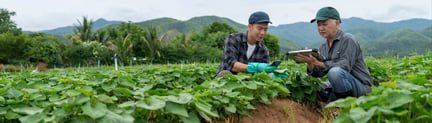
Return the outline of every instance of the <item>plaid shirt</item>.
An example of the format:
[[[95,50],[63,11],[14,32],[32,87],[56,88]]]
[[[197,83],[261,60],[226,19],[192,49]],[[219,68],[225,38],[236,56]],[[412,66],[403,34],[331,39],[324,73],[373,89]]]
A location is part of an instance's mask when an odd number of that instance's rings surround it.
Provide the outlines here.
[[[246,64],[250,62],[270,63],[269,62],[270,57],[268,50],[266,46],[260,42],[257,42],[256,45],[255,49],[249,59],[248,59],[246,55],[248,47],[247,42],[247,32],[242,32],[244,33],[237,33],[229,35],[229,37],[225,40],[224,49],[219,67],[219,71],[218,73],[223,70],[229,70],[233,73],[236,74],[236,72],[231,71],[235,62],[240,62]]]

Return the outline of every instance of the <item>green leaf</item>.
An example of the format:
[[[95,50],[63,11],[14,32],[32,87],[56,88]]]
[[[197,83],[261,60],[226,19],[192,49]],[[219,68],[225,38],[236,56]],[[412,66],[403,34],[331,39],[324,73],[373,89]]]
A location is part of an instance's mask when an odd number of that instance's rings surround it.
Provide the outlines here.
[[[78,87],[76,90],[82,93],[87,96],[92,96],[93,94],[91,90],[89,90],[82,88]]]
[[[227,105],[229,106],[224,106],[224,108],[227,112],[232,113],[236,113],[236,106],[232,104]]]
[[[209,122],[211,122],[211,118],[209,117],[204,113],[200,111],[198,111],[198,114],[204,119]]]
[[[268,98],[267,94],[265,93],[261,93],[259,94],[260,102],[261,102],[267,105],[270,105],[271,103]]]
[[[253,81],[246,81],[241,83],[247,88],[252,90],[256,90],[257,88],[257,84]]]
[[[113,102],[118,100],[117,99],[114,95],[114,97],[110,97],[104,94],[99,94],[101,95],[96,95],[96,98],[100,101],[104,102],[105,103],[115,103]]]
[[[240,96],[240,92],[234,91],[236,92],[230,92],[226,93],[226,96],[236,98],[239,94]]]
[[[136,103],[133,101],[128,101],[123,103],[119,105],[118,106],[118,107],[122,108],[135,106]]]
[[[282,84],[277,84],[276,87],[277,88],[280,93],[281,91],[281,94],[285,95],[283,96],[287,96],[291,93],[290,92],[287,87],[280,85]]]
[[[200,123],[200,120],[197,115],[195,111],[190,112],[188,113],[189,117],[180,116],[181,121],[185,123]]]
[[[188,93],[180,93],[178,97],[172,96],[167,96],[167,99],[172,102],[174,102],[180,104],[185,104],[191,102],[192,98],[193,100],[193,95],[192,95]]]
[[[70,97],[74,97],[80,95],[78,94],[82,94],[78,91],[74,90],[68,90],[64,92],[64,94]]]
[[[183,105],[177,103],[167,102],[165,108],[165,110],[166,112],[176,114],[180,116],[189,117],[189,116],[186,109]]]
[[[209,104],[205,104],[197,101],[195,102],[194,102],[196,109],[199,109],[197,110],[213,117],[219,117],[217,113],[216,112],[212,112],[211,109],[211,105]]]
[[[390,109],[391,109],[404,105],[413,101],[414,100],[410,95],[402,93],[394,92],[392,92],[388,94],[387,99],[388,103],[389,103],[386,107]]]
[[[134,120],[132,116],[128,114],[126,114],[120,115],[115,113],[111,111],[107,111],[105,116],[101,118],[98,122],[101,123],[133,123]]]
[[[136,86],[134,84],[130,82],[123,78],[118,79],[120,80],[119,85],[130,88],[134,88]]]
[[[363,108],[357,107],[353,109],[351,109],[349,113],[350,113],[349,116],[355,123],[366,123],[374,114],[377,108],[378,107],[373,107],[366,112]]]
[[[15,113],[26,114],[33,115],[34,114],[43,112],[44,109],[37,107],[18,107],[16,108],[12,108],[12,111],[17,112]]]
[[[100,118],[101,117],[105,115],[108,110],[106,105],[102,103],[98,102],[93,105],[92,106],[90,102],[86,103],[85,105],[81,106],[81,108],[83,111],[83,113],[89,116],[94,119]]]
[[[348,97],[344,99],[341,99],[331,102],[325,106],[326,108],[337,107],[345,108],[350,107],[355,103],[356,99],[352,97]]]
[[[7,94],[5,96],[9,98],[15,98],[19,97],[23,95],[23,93],[18,90],[14,88],[10,88],[7,92]]]
[[[119,93],[125,96],[132,97],[133,95],[132,91],[126,88],[115,88],[114,91],[115,92]]]
[[[41,113],[36,114],[32,115],[28,115],[20,118],[18,119],[23,123],[37,123],[46,118],[47,117],[45,113],[43,112]]]
[[[0,96],[0,106],[3,106],[5,103],[6,102],[4,97],[2,96]]]
[[[7,113],[9,108],[7,107],[0,107],[0,115],[5,115]]]
[[[6,119],[19,119],[17,118],[22,117],[18,114],[13,112],[7,112],[5,115]]]
[[[107,92],[111,92],[113,89],[117,87],[117,83],[115,82],[107,82],[103,84],[102,83],[101,88]]]
[[[43,95],[39,93],[33,93],[35,94],[31,94],[29,100],[30,100],[45,101],[46,99],[47,98]]]
[[[91,99],[88,97],[83,95],[79,95],[81,96],[76,97],[73,103],[79,105],[83,104],[84,103],[89,101]]]
[[[156,98],[152,96],[152,97],[144,99],[145,100],[141,100],[136,102],[136,106],[139,107],[150,110],[157,110],[163,108],[166,104],[166,102],[162,100]]]
[[[350,123],[355,122],[351,120],[348,114],[349,113],[343,113],[339,115],[336,117],[337,118],[333,120],[332,123]]]

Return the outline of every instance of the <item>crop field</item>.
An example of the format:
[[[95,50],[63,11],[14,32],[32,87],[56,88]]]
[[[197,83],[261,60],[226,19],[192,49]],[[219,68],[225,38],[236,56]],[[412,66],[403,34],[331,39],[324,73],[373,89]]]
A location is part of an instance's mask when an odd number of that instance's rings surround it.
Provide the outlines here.
[[[251,110],[255,109],[254,104],[258,103],[269,104],[271,99],[277,97],[285,97],[301,102],[313,102],[317,99],[316,94],[325,78],[314,78],[307,75],[304,64],[297,64],[293,61],[284,61],[277,69],[286,69],[289,73],[289,79],[273,79],[262,73],[252,75],[248,74],[228,75],[223,79],[213,78],[217,68],[217,64],[175,64],[130,66],[120,67],[117,71],[112,67],[71,69],[52,69],[45,72],[31,73],[31,71],[13,72],[0,72],[0,122],[21,122],[25,123],[44,122],[77,122],[126,123],[165,122],[169,123],[176,122],[185,122],[190,123],[209,122],[219,119],[224,119],[233,114],[248,115]],[[333,122],[353,122],[357,123],[374,122],[432,122],[432,52],[425,55],[418,55],[402,58],[367,58],[367,64],[374,79],[380,85],[372,87],[372,92],[365,96],[358,98],[346,98],[329,103],[326,107],[337,107],[342,110]]]

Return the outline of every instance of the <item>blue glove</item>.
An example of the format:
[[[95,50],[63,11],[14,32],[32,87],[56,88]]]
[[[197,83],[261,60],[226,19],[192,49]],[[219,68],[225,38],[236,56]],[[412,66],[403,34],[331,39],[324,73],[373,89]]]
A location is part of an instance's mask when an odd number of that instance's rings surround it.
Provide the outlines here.
[[[273,73],[272,78],[276,78],[274,79],[278,78],[285,79],[283,78],[288,78],[289,76],[287,72],[285,71],[281,73],[274,72],[276,73]]]
[[[271,66],[270,64],[266,63],[248,63],[247,70],[247,72],[252,73],[261,72],[265,71],[265,72],[269,73],[273,72],[276,68],[276,66]]]

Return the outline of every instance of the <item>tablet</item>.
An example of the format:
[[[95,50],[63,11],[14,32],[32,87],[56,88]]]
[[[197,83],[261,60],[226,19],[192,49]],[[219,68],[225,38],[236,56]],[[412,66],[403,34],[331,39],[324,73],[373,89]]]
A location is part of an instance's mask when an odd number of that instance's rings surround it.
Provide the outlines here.
[[[313,48],[315,49],[312,49],[298,50],[286,52],[288,53],[286,54],[290,56],[295,60],[293,57],[297,54],[301,53],[303,55],[309,56],[307,55],[312,54],[312,56],[314,56],[317,60],[322,61],[324,61],[324,57],[319,53],[317,49]],[[300,63],[297,61],[296,61],[296,62]]]

